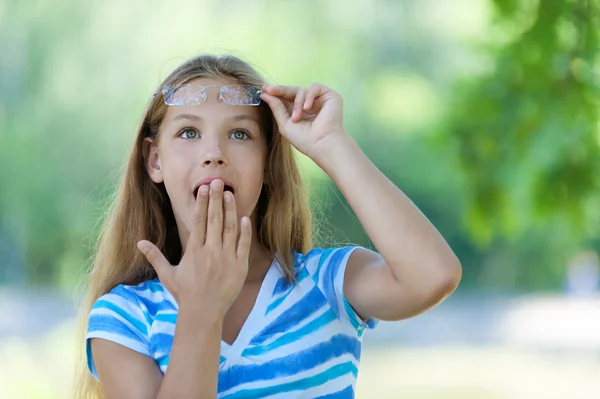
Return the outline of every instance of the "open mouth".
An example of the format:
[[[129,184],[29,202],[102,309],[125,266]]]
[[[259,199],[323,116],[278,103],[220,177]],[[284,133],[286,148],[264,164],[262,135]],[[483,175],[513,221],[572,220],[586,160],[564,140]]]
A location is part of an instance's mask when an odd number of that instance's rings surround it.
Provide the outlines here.
[[[230,185],[225,185],[223,190],[224,192],[227,191],[232,192],[230,193],[235,194],[234,191],[233,187],[229,186]],[[197,187],[194,191],[194,198],[197,199],[198,191],[199,191],[199,187]]]

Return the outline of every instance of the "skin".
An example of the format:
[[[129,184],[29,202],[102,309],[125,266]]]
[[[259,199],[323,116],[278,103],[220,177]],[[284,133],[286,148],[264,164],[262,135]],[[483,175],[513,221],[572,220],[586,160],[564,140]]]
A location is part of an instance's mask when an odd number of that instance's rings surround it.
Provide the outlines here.
[[[244,106],[232,106],[219,101],[219,91],[215,86],[207,90],[207,99],[199,106],[170,106],[160,127],[158,144],[147,139],[150,145],[148,161],[150,178],[156,183],[164,183],[172,205],[182,245],[185,249],[193,226],[194,201],[193,188],[200,179],[211,177],[220,177],[229,180],[235,189],[235,200],[238,211],[238,219],[248,215],[255,226],[255,209],[262,188],[264,167],[267,151],[265,133],[261,131],[261,120],[258,107]],[[257,240],[257,234],[253,234],[254,239],[251,250],[251,259],[255,260],[250,275],[250,281],[259,281],[270,263],[266,253]],[[211,85],[231,85],[237,82],[226,79],[194,79],[190,84]]]
[[[260,191],[264,156],[259,145],[233,143],[223,139],[229,132],[223,115],[232,111],[219,108],[208,96],[207,102],[189,112],[210,114],[210,122],[202,126],[207,139],[200,139],[192,151],[167,135],[163,145],[160,140],[149,160],[149,173],[154,182],[164,181],[172,203],[186,252],[178,268],[172,268],[157,248],[149,242],[141,241],[138,246],[156,270],[162,282],[173,293],[180,307],[169,367],[164,378],[152,360],[117,344],[99,339],[92,340],[95,361],[107,398],[118,397],[143,398],[166,397],[215,398],[218,373],[219,341],[226,328],[238,327],[246,319],[250,308],[240,312],[238,323],[227,323],[227,315],[241,297],[255,299],[255,291],[244,297],[244,289],[257,281],[263,272],[258,261],[249,261],[250,255],[261,252],[252,236],[251,219]],[[309,157],[331,177],[350,204],[378,252],[362,249],[353,252],[348,261],[344,278],[344,296],[363,319],[400,320],[415,316],[438,304],[455,290],[462,276],[460,263],[441,235],[405,194],[379,171],[345,131],[342,116],[343,103],[340,95],[324,85],[314,84],[308,88],[280,86],[264,86],[261,97],[272,109],[281,133],[301,152]],[[222,185],[214,188],[194,202],[190,190],[194,181],[208,169],[222,171],[236,184],[236,199],[223,203]],[[219,304],[211,312],[200,304],[207,302]],[[146,384],[131,383],[142,379]]]

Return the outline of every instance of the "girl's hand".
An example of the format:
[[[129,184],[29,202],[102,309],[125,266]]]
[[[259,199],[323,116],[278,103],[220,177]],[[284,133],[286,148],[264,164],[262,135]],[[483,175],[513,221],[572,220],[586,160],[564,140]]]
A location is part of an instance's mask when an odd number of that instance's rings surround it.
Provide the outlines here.
[[[314,160],[318,157],[327,153],[329,148],[335,145],[334,141],[341,137],[345,137],[346,133],[343,127],[343,99],[338,93],[323,85],[314,82],[308,89],[292,86],[263,86],[261,97],[270,107],[274,115],[281,133],[297,149]]]
[[[219,316],[224,316],[227,311],[239,294],[248,272],[249,253],[251,240],[250,220],[246,217],[242,218],[240,238],[238,243],[238,226],[235,200],[232,192],[223,192],[224,184],[221,180],[213,180],[210,187],[206,184],[200,187],[196,201],[195,223],[180,263],[177,267],[173,267],[157,247],[148,241],[143,240],[138,243],[138,247],[144,254],[157,273],[160,280],[174,297],[180,307],[195,307],[200,310],[216,310]],[[225,214],[223,214],[223,199],[225,204]]]

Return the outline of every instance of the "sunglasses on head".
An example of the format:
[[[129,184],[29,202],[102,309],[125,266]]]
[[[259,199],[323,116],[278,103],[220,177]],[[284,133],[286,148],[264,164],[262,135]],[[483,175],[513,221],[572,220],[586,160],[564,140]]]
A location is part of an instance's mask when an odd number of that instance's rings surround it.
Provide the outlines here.
[[[198,105],[205,101],[207,97],[207,89],[213,87],[219,88],[219,100],[230,105],[235,105],[258,106],[261,102],[260,95],[263,91],[253,86],[241,85],[210,85],[184,84],[175,86],[165,86],[161,91],[154,94],[154,98],[158,95],[162,94],[166,105],[175,106]]]

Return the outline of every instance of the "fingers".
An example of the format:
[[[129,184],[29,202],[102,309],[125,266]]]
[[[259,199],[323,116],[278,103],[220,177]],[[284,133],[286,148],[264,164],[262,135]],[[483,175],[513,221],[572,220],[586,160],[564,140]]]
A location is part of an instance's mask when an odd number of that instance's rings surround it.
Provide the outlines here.
[[[294,102],[293,111],[291,118],[292,122],[297,122],[301,120],[302,112],[302,110],[304,103],[307,90],[303,88],[300,88],[297,92]]]
[[[206,237],[207,223],[208,214],[209,192],[209,185],[202,185],[198,191],[196,202],[195,223],[194,230],[192,233],[193,240],[198,244],[203,245],[205,241]],[[187,242],[189,246],[189,244],[192,240]]]
[[[223,230],[223,248],[235,252],[236,247],[237,233],[238,229],[237,216],[237,212],[234,195],[230,192],[224,192],[223,194],[225,205],[224,227]]]
[[[277,122],[280,127],[285,125],[290,116],[285,106],[281,100],[277,97],[264,92],[261,95],[261,97],[270,107]]]
[[[148,261],[152,266],[155,270],[160,280],[167,283],[167,286],[170,279],[171,273],[173,272],[173,268],[171,265],[162,253],[154,244],[146,240],[142,240],[137,243],[138,248],[145,256]]]
[[[263,95],[261,96],[270,106],[274,113],[280,113],[278,116],[282,122],[289,119],[293,122],[299,122],[302,118],[302,111],[309,111],[314,105],[316,99],[327,93],[330,89],[323,85],[318,83],[313,83],[308,90],[302,87],[290,86],[263,86]],[[294,101],[291,117],[290,117],[284,104],[281,100]]]
[[[306,96],[306,98],[303,107],[304,110],[307,111],[311,109],[314,103],[314,99],[325,93],[325,87],[319,84],[315,83],[313,83],[307,91]]]
[[[297,94],[301,87],[295,86],[274,86],[266,85],[262,87],[264,92],[265,90],[269,95],[276,96],[288,100],[294,100]]]
[[[252,233],[250,219],[247,217],[243,217],[241,221],[241,230],[236,255],[238,259],[248,262],[251,243]]]
[[[223,189],[224,185],[222,181],[218,179],[211,181],[209,197],[208,212],[208,218],[206,224],[206,245],[214,245],[219,247],[222,246],[223,222]]]

